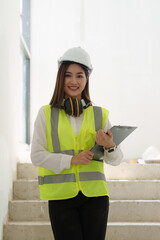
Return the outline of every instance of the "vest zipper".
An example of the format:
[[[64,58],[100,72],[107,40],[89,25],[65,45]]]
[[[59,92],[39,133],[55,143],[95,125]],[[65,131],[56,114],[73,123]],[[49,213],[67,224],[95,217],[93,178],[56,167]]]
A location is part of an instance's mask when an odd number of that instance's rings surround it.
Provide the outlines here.
[[[79,165],[74,166],[76,167],[76,179],[78,190],[79,192],[81,189],[80,180],[79,179],[79,175],[78,168],[79,170]]]
[[[79,165],[75,165],[76,180],[78,191],[82,190],[81,189],[81,186],[79,176]],[[76,150],[80,148],[79,147],[77,143],[77,140],[78,136],[76,136],[75,139],[75,150],[76,148],[75,152],[76,156],[78,154],[78,150]]]

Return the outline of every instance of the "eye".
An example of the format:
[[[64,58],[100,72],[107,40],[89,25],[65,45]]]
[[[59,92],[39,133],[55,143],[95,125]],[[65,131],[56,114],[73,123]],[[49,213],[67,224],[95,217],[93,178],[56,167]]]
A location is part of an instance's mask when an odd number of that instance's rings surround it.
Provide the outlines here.
[[[70,77],[72,75],[66,74],[65,77]]]
[[[79,78],[83,78],[83,76],[81,75],[76,76]]]

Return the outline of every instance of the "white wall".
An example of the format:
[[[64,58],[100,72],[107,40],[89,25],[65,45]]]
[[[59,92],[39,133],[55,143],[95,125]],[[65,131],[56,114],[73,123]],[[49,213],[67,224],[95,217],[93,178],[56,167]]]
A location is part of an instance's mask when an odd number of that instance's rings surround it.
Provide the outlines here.
[[[19,56],[20,46],[19,42],[20,38],[19,27],[19,1],[17,0],[12,1],[8,0],[1,0],[0,3],[0,110],[1,108],[0,115],[0,240],[2,236],[3,227],[3,223],[6,219],[8,210],[8,201],[11,197],[12,189],[12,180],[15,178],[18,146],[19,136],[19,119],[20,105],[19,107],[20,99],[20,79]]]
[[[160,62],[159,58],[160,54],[160,34],[159,27],[160,17],[159,13],[160,9],[160,2],[157,0],[136,0],[132,1],[124,0],[113,0],[115,1],[103,0],[95,1],[91,0],[83,1],[85,0],[77,1],[71,0],[67,1],[63,0],[58,1],[50,0],[32,0],[32,75],[31,126],[33,132],[33,124],[38,110],[41,105],[48,104],[52,94],[55,82],[57,67],[57,60],[66,49],[73,46],[82,46],[90,53],[94,68],[90,81],[91,83],[90,89],[93,102],[110,110],[110,119],[113,125],[129,125],[138,126],[138,129],[122,143],[122,147],[125,159],[132,158],[139,158],[147,147],[153,145],[160,149],[160,140],[159,142],[160,129],[159,125],[160,119]]]

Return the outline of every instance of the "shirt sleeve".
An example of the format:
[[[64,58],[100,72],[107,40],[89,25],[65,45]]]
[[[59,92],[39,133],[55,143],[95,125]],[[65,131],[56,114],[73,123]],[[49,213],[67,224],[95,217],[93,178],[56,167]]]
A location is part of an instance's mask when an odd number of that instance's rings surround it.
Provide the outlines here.
[[[120,148],[120,146],[116,146],[118,147],[115,149],[116,150],[110,153],[108,153],[108,151],[104,149],[104,159],[103,157],[104,162],[111,165],[115,165],[115,166],[120,164],[122,162],[123,158],[123,154]],[[105,125],[103,130],[106,132],[108,132],[106,131],[112,127],[112,126],[109,120],[110,119],[108,119]]]
[[[46,128],[46,120],[45,116],[44,107],[41,107],[39,111],[36,119],[34,125],[34,129],[31,147],[31,160],[34,165],[45,168],[52,171],[57,174],[64,170],[65,169],[69,169],[71,166],[71,160],[72,156],[70,155],[63,154],[57,153],[52,153],[48,151],[47,150]]]

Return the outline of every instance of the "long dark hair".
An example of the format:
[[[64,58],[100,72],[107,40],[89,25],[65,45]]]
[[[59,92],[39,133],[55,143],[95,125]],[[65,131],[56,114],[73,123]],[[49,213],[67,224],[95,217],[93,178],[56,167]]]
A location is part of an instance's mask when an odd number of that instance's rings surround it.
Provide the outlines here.
[[[51,99],[49,105],[50,103],[52,109],[55,105],[59,107],[57,108],[61,108],[61,106],[64,96],[64,84],[65,74],[70,64],[76,63],[74,62],[63,62],[59,68],[57,75],[54,91]],[[84,65],[77,63],[76,64],[80,65],[83,69],[85,73],[87,80],[87,82],[84,89],[82,93],[82,97],[86,102],[90,102],[89,85],[89,74],[88,70]]]

